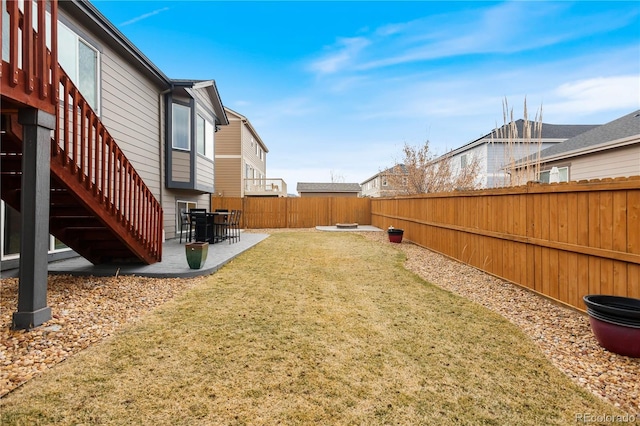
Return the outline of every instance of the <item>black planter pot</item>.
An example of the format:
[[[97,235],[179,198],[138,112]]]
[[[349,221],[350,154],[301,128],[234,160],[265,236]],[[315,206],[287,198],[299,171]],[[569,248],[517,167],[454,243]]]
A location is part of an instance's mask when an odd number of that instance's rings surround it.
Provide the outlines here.
[[[616,296],[604,295],[586,295],[583,299],[587,307],[593,311],[598,313],[610,315],[614,317],[627,318],[632,320],[636,320],[640,325],[640,299]]]
[[[586,306],[592,330],[600,345],[612,352],[631,357],[640,357],[640,299],[605,295],[586,295],[583,299]]]

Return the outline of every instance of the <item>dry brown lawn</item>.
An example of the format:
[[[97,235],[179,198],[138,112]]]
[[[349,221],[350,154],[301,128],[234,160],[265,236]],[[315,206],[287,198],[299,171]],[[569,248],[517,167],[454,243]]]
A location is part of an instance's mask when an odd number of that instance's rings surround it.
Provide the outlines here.
[[[538,349],[513,324],[480,306],[427,283],[403,268],[403,254],[390,245],[381,245],[350,233],[276,233],[195,287],[104,342],[96,344],[0,400],[0,425],[74,424],[232,425],[253,424],[390,424],[413,425],[480,424],[557,425],[574,424],[580,414],[617,415],[624,414],[575,385],[545,359]]]

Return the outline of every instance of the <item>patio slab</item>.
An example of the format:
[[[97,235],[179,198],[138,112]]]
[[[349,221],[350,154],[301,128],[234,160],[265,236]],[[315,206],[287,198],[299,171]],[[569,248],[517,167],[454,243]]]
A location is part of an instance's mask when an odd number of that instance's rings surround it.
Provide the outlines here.
[[[241,233],[241,240],[230,244],[225,241],[214,244],[210,244],[207,259],[202,269],[190,269],[186,260],[185,243],[180,243],[178,239],[167,240],[163,245],[162,261],[151,265],[139,264],[110,264],[94,265],[82,257],[67,259],[50,263],[48,267],[49,274],[66,274],[78,276],[101,276],[130,275],[159,278],[194,277],[212,274],[241,253],[249,249],[268,237],[268,234],[252,233]]]

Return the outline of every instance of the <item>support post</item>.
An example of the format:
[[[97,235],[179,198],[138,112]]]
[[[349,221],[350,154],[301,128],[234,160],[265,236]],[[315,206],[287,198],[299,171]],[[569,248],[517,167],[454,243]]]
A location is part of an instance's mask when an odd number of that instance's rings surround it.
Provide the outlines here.
[[[18,121],[23,127],[23,138],[21,212],[22,224],[19,269],[18,306],[13,316],[13,329],[30,329],[38,326],[51,319],[51,309],[47,305],[48,252],[49,244],[50,175],[50,160],[51,132],[55,127],[56,116],[34,108],[26,108],[19,111]]]

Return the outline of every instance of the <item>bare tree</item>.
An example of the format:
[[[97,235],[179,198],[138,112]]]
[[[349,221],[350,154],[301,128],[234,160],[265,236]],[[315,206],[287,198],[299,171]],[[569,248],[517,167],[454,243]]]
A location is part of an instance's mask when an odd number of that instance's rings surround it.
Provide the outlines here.
[[[344,183],[345,181],[345,179],[343,175],[339,174],[332,169],[331,171],[330,169],[330,175],[331,183]]]
[[[405,143],[403,150],[403,161],[386,171],[385,176],[388,181],[397,194],[415,194],[441,192],[447,192],[462,189],[474,189],[478,186],[477,182],[480,166],[478,158],[472,158],[465,164],[454,168],[453,161],[453,156],[449,153],[439,157],[432,153],[430,147],[428,139],[422,146],[415,147]]]

